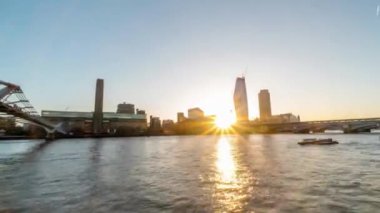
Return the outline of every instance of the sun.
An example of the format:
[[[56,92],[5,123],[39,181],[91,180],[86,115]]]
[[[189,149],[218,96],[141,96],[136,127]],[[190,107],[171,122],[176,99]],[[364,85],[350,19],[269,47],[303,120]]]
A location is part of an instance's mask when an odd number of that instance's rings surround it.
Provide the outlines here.
[[[216,116],[215,123],[216,126],[221,129],[226,129],[230,128],[235,121],[234,117],[230,113],[226,113],[224,114],[220,114]]]

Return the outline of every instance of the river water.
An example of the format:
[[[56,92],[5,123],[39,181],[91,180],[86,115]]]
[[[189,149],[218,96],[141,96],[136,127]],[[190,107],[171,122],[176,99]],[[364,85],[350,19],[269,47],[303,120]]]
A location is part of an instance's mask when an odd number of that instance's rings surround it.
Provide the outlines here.
[[[296,143],[309,135],[287,135],[214,136],[186,136],[152,137],[85,139],[67,139],[58,140],[40,149],[35,148],[40,141],[0,141],[0,211],[19,212],[378,212],[380,208],[380,135],[316,135],[312,137],[331,137],[339,141],[339,145],[323,146],[300,146]]]

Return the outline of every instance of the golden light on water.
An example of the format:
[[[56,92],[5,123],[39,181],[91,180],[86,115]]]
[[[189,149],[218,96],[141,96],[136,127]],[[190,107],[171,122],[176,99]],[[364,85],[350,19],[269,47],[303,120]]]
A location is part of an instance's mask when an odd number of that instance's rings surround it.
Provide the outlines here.
[[[213,198],[214,196],[217,211],[226,212],[242,212],[246,203],[246,197],[250,194],[249,187],[249,179],[245,173],[245,169],[243,165],[239,165],[236,154],[236,138],[225,136],[221,136],[218,141],[217,146],[217,151],[216,166],[217,170],[215,182],[216,183]],[[238,174],[238,170],[240,171]]]
[[[218,156],[216,164],[219,172],[220,174],[220,178],[222,183],[232,183],[236,181],[236,168],[234,160],[232,154],[231,146],[227,138],[223,137],[222,136],[218,142]]]

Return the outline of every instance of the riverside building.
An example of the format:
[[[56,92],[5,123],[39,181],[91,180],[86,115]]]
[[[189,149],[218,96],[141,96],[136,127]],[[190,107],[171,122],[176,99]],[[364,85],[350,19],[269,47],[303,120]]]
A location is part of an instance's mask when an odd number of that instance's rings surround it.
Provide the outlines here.
[[[233,96],[237,122],[244,122],[248,121],[249,112],[248,111],[247,91],[246,90],[245,78],[243,77],[238,77],[236,80],[235,88],[234,92],[234,96]]]

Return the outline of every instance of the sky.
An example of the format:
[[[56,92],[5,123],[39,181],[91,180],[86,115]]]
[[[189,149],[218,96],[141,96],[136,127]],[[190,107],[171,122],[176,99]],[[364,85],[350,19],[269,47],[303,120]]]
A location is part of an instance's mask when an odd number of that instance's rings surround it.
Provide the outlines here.
[[[148,114],[158,116],[164,119],[176,119],[176,113],[194,107],[200,107],[208,114],[232,113],[233,107],[233,93],[236,77],[244,75],[246,79],[250,118],[258,117],[258,92],[262,89],[270,89],[273,114],[292,112],[304,120],[318,120],[347,118],[380,117],[380,17],[379,10],[380,0],[359,1],[355,0],[246,0],[193,0],[189,1],[169,0],[71,1],[19,1],[5,0],[0,2],[0,79],[20,85],[37,110],[56,110],[93,111],[96,79],[101,78],[105,79],[104,111],[116,111],[117,104],[122,102],[133,103],[137,108],[146,110]]]

